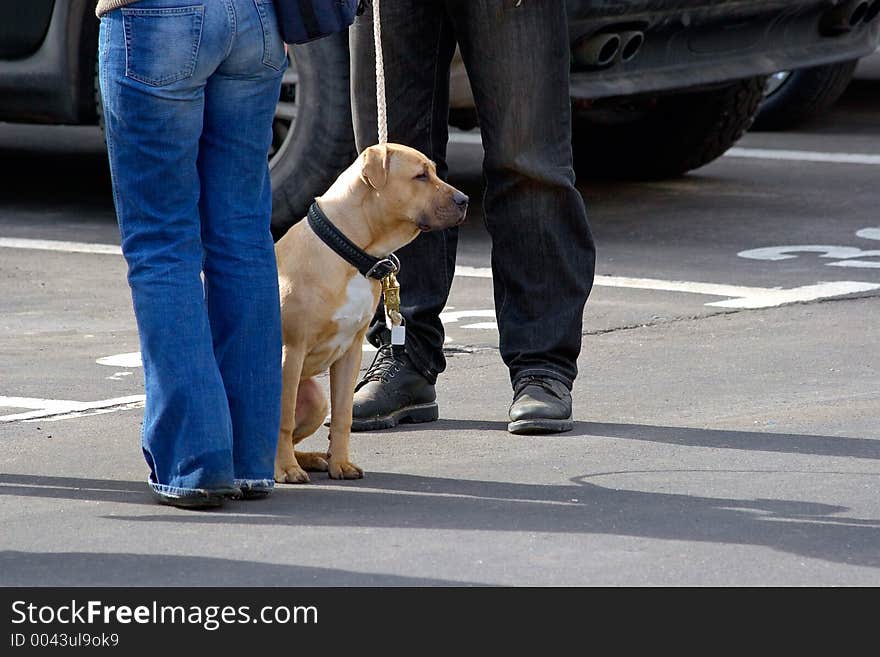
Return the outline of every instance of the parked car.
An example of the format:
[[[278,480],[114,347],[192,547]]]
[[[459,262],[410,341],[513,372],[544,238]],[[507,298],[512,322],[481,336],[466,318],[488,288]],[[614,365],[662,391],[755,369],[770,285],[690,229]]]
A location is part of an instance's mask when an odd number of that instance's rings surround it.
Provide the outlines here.
[[[566,38],[571,46],[574,146],[578,171],[581,175],[650,178],[679,175],[703,165],[723,154],[750,126],[765,94],[766,77],[779,71],[821,66],[842,66],[874,50],[880,37],[879,0],[566,0],[571,24]],[[95,72],[98,24],[94,16],[95,0],[30,0],[0,3],[0,121],[83,124],[100,122]],[[279,237],[353,158],[347,35],[341,34],[291,48],[292,65],[285,77],[279,101],[270,161],[274,203],[273,232]],[[471,101],[457,99],[449,118],[464,129],[476,125]]]

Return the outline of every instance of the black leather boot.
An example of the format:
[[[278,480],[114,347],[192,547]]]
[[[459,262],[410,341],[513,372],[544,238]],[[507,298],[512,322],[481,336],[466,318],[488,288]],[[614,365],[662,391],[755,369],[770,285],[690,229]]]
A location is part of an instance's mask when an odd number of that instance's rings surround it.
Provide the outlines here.
[[[391,345],[385,344],[380,347],[372,363],[363,378],[355,389],[351,430],[355,432],[390,428],[404,422],[417,423],[436,421],[439,415],[436,399],[435,386],[418,371],[405,353],[394,354]]]
[[[572,402],[570,392],[563,382],[549,377],[525,376],[514,383],[514,398],[509,410],[510,421],[508,431],[515,434],[535,434],[564,432],[573,429],[572,414]]]

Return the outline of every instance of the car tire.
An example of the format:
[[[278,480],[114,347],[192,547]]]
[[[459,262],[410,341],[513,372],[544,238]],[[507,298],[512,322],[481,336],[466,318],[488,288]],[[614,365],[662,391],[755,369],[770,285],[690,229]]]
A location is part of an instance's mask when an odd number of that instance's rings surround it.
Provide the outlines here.
[[[274,127],[273,151],[269,154],[273,194],[272,232],[276,241],[293,225],[306,215],[309,205],[331,185],[342,171],[352,163],[356,154],[351,112],[348,35],[345,31],[306,44],[289,46],[291,65],[286,73]]]
[[[343,32],[305,44],[289,46],[290,64],[284,75],[281,94],[273,127],[273,142],[269,157],[273,206],[271,229],[276,242],[293,225],[306,215],[309,205],[332,184],[338,175],[351,164],[356,154],[352,123],[349,81],[349,53],[347,33]],[[102,132],[105,126],[97,71],[94,80],[95,105]]]
[[[688,91],[665,95],[624,99],[618,103],[575,115],[573,122],[573,140],[576,169],[579,175],[592,178],[658,179],[678,176],[709,163],[727,151],[750,127],[762,98],[765,79],[762,75],[708,90]]]
[[[809,121],[830,108],[840,97],[849,85],[858,64],[858,58],[840,63],[792,71],[776,86],[769,88],[759,108],[759,112],[752,129],[762,131],[774,131],[790,129]]]

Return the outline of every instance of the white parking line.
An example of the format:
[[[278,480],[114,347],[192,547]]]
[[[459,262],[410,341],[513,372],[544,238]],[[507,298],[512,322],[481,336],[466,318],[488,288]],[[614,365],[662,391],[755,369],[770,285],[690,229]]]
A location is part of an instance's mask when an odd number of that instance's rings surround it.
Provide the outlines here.
[[[789,303],[810,301],[841,296],[880,289],[880,284],[850,281],[822,282],[816,284],[787,289],[738,286],[722,284],[598,275],[594,279],[594,286],[667,291],[711,296],[730,297],[726,300],[710,302],[704,305],[718,307],[748,309],[753,309],[774,307]],[[460,266],[456,266],[455,275],[465,277],[492,278],[491,269]]]
[[[25,412],[4,415],[0,416],[0,423],[19,421],[24,421],[50,418],[56,420],[129,408],[138,408],[142,406],[145,400],[145,395],[134,395],[124,397],[88,402],[0,396],[0,407],[31,409]]]
[[[113,255],[122,255],[121,247],[114,245],[85,243],[65,241],[28,239],[20,238],[0,238],[0,247],[8,248],[42,250],[72,253],[79,253]]]
[[[775,149],[765,149],[733,147],[724,153],[724,157],[764,159],[768,160],[791,161],[820,163],[880,165],[880,155],[853,153],[844,153]]]
[[[789,303],[829,298],[878,289],[880,284],[852,281],[822,282],[790,289],[749,287],[710,283],[596,275],[594,285],[600,286],[665,291],[713,296],[730,297],[724,301],[709,302],[704,305],[718,307],[752,309],[774,307]],[[119,247],[113,245],[44,240],[33,240],[13,238],[0,238],[0,247],[100,254],[121,254]],[[456,266],[455,274],[464,277],[492,278],[491,269],[463,266]],[[137,365],[119,365],[124,367]]]
[[[842,164],[880,165],[880,155],[857,153],[849,153],[778,149],[767,149],[736,147],[732,147],[723,154],[724,157],[745,158],[785,161]],[[466,132],[450,131],[449,138],[450,143],[469,145],[482,145],[481,135],[479,131]]]

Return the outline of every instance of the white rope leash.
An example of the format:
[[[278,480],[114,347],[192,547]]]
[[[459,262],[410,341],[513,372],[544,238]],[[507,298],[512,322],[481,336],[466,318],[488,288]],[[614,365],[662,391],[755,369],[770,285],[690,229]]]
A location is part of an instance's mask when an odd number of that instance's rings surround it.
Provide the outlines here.
[[[387,118],[387,105],[385,87],[385,81],[384,62],[381,37],[380,4],[380,0],[373,0],[372,4],[373,14],[373,24],[376,66],[376,86],[377,108],[378,140],[379,144],[387,143],[388,139]]]

